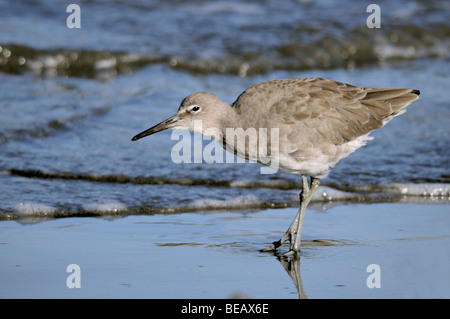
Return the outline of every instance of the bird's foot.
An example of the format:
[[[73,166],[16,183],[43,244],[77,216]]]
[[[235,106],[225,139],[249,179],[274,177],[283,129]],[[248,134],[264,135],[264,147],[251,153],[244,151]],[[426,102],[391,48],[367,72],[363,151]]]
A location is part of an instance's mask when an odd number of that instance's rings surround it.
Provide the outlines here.
[[[292,245],[291,244],[290,249],[287,253],[281,254],[275,254],[283,257],[292,258],[298,258],[300,253],[300,249],[295,249],[294,245]],[[282,244],[282,240],[279,240],[274,242],[273,241],[272,245],[267,248],[259,250],[262,252],[265,252],[276,253],[277,248],[281,246]]]
[[[273,241],[272,245],[267,248],[259,250],[262,252],[275,252],[277,248],[281,246],[281,240],[279,240],[274,242]]]
[[[282,255],[285,257],[292,258],[298,258],[299,256],[299,252],[295,250],[288,250],[290,251]]]

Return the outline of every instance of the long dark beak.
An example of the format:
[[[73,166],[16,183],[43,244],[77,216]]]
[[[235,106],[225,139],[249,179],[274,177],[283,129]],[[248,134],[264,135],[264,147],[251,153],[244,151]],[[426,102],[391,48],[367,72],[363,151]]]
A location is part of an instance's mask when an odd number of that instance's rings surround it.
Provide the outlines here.
[[[138,134],[130,140],[135,141],[149,135],[174,127],[179,120],[179,119],[180,118],[175,115],[154,126]]]

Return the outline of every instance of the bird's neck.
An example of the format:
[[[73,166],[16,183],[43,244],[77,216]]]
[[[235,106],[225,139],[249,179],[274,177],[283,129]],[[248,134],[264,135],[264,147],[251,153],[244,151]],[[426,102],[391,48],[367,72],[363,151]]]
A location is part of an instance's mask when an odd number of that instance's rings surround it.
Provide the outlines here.
[[[203,123],[202,133],[203,135],[213,139],[222,144],[223,137],[226,136],[226,132],[228,128],[235,128],[237,122],[237,116],[234,108],[233,108],[226,103],[222,101],[222,105],[218,105],[216,109],[215,108],[214,120]]]
[[[223,105],[221,105],[219,114],[218,115],[218,122],[217,120],[218,128],[223,132],[221,133],[225,134],[227,128],[234,128],[239,121],[238,121],[236,112],[235,108],[232,107],[226,103],[223,102]]]

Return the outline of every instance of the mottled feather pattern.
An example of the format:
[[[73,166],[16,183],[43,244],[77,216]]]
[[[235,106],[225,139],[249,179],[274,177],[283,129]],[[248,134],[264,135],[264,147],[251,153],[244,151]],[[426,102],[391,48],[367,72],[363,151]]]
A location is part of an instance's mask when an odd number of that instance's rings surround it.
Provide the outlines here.
[[[298,79],[276,80],[261,83],[251,87],[241,94],[233,105],[238,105],[243,108],[251,104],[255,108],[255,98],[260,101],[258,107],[267,112],[267,119],[275,118],[283,120],[285,124],[292,124],[297,125],[301,128],[315,126],[320,134],[325,129],[335,132],[333,142],[337,144],[341,144],[365,134],[374,129],[382,127],[384,120],[394,115],[418,98],[417,93],[410,89],[378,89],[352,86],[344,83],[320,78],[308,78],[306,79]],[[330,137],[328,132],[325,137]],[[271,88],[266,90],[267,85]]]
[[[280,169],[293,173],[296,163],[305,162],[305,167],[315,161],[317,166],[321,166],[316,171],[317,176],[326,174],[329,168],[371,139],[367,136],[372,130],[380,128],[396,115],[400,114],[405,107],[418,98],[418,91],[407,89],[380,89],[354,86],[344,83],[321,78],[274,80],[257,84],[249,88],[240,95],[233,105],[246,127],[262,127],[271,128],[276,126],[280,131],[280,153],[290,154],[286,162],[292,161],[292,165]],[[256,117],[245,108],[258,108],[255,112],[262,113],[266,115]],[[301,168],[297,173],[303,173]],[[320,165],[322,159],[323,165]]]

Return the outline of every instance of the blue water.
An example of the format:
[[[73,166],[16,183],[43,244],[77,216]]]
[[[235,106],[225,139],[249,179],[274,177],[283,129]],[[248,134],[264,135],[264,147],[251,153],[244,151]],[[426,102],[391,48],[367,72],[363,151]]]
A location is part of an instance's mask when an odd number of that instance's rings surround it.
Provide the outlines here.
[[[173,163],[170,150],[178,142],[171,139],[171,132],[163,132],[138,142],[130,142],[131,137],[175,113],[182,98],[195,91],[211,91],[230,104],[247,87],[258,82],[277,78],[318,76],[362,86],[412,88],[421,90],[420,99],[411,105],[407,112],[373,134],[374,140],[338,164],[322,183],[323,187],[313,201],[318,205],[334,202],[449,202],[450,165],[450,97],[448,90],[450,63],[450,28],[448,21],[449,3],[442,1],[401,1],[381,3],[382,29],[369,29],[366,25],[366,5],[348,1],[337,4],[327,1],[301,2],[289,1],[227,2],[217,1],[169,2],[163,1],[135,2],[131,1],[81,2],[81,29],[69,29],[66,25],[66,5],[57,1],[31,2],[0,2],[0,219],[23,219],[40,220],[53,217],[144,214],[230,209],[242,210],[296,205],[300,178],[285,174],[261,175],[259,164],[249,163],[241,164]]]

